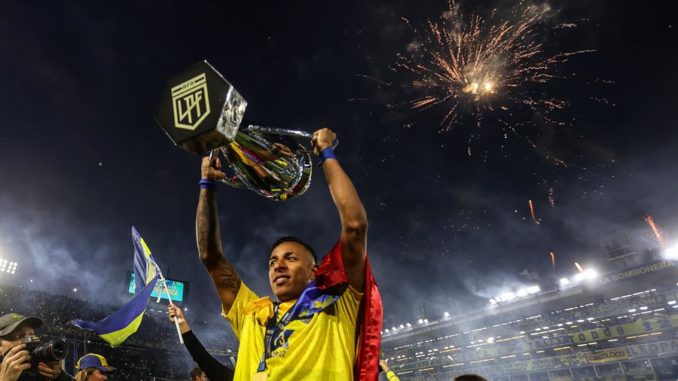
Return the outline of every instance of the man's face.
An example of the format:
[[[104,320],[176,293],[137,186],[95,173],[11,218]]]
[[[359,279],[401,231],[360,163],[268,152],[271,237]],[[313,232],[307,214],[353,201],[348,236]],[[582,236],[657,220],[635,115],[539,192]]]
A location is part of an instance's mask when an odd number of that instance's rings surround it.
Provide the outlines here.
[[[107,374],[103,372],[102,373],[99,369],[95,369],[94,372],[89,375],[86,381],[103,381],[107,380]]]
[[[4,354],[3,355],[16,346],[20,345],[23,338],[27,336],[34,335],[35,333],[33,328],[25,324],[21,324],[10,334],[0,339],[0,354]]]
[[[316,267],[313,257],[302,244],[295,242],[285,242],[275,247],[269,258],[269,281],[274,295],[281,301],[285,301],[298,298],[308,283],[314,279],[314,271]]]

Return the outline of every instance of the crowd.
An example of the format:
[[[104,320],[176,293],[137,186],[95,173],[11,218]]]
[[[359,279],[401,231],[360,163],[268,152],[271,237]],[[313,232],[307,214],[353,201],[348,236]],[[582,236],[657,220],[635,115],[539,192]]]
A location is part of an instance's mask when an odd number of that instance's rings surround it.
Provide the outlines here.
[[[101,354],[117,367],[116,379],[141,381],[154,380],[184,380],[194,364],[177,338],[176,331],[167,322],[167,317],[160,314],[148,315],[143,319],[140,329],[125,342],[122,347],[111,348],[93,333],[75,328],[67,323],[73,318],[86,316],[98,321],[119,306],[88,302],[72,297],[5,285],[0,285],[0,316],[10,313],[16,313],[28,316],[39,316],[45,323],[38,331],[38,335],[47,338],[65,338],[68,344],[69,356],[65,359],[67,372],[73,373],[76,359],[85,354],[92,352]],[[225,340],[209,336],[207,348],[225,352]]]

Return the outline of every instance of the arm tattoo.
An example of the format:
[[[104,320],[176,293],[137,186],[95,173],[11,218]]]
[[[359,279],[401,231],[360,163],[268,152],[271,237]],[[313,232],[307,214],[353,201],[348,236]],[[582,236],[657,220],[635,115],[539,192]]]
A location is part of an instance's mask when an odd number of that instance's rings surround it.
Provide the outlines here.
[[[237,272],[231,263],[222,257],[214,268],[209,270],[215,282],[215,283],[229,289],[238,290],[240,285],[241,281]]]
[[[197,242],[200,259],[212,277],[217,286],[235,290],[239,289],[240,283],[240,279],[238,274],[233,265],[224,258],[222,251],[222,244],[221,240],[215,193],[202,189],[200,195],[196,216],[196,232]]]

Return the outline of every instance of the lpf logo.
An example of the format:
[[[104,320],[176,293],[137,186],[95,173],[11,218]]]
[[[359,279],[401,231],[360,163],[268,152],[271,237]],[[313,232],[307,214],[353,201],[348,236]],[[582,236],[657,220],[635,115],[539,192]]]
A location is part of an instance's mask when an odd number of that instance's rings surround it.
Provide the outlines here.
[[[203,73],[180,84],[171,88],[174,119],[175,128],[194,130],[199,126],[210,113],[210,107],[205,73]]]

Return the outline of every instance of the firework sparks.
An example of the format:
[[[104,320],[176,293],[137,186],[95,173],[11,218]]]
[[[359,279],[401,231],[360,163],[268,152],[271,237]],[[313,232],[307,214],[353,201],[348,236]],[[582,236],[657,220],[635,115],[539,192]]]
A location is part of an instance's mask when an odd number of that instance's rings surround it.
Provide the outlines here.
[[[539,224],[540,224],[539,219],[538,221],[535,214],[535,210],[534,205],[532,200],[528,200],[531,216],[532,219],[534,223]]]
[[[552,272],[555,273],[555,263],[556,257],[554,252],[550,252],[550,256],[551,262]]]
[[[543,88],[536,92],[533,85],[540,85],[558,77],[555,67],[577,54],[592,51],[586,50],[560,53],[547,57],[543,45],[537,37],[550,13],[550,7],[529,5],[522,1],[503,18],[495,8],[487,19],[472,13],[469,17],[461,12],[459,4],[454,0],[449,0],[449,9],[436,21],[429,20],[421,33],[407,19],[403,19],[420,41],[408,45],[408,54],[399,54],[396,67],[414,74],[415,78],[410,84],[420,95],[410,101],[410,106],[415,109],[424,110],[440,105],[445,107],[446,111],[440,124],[443,130],[447,130],[458,121],[459,112],[466,109],[473,115],[479,128],[484,112],[494,112],[510,115],[513,106],[522,106],[545,115],[554,110],[563,108],[568,104],[562,100],[543,96]],[[567,28],[573,28],[575,24],[567,24]]]
[[[582,267],[576,262],[574,262],[574,264],[577,269],[580,273],[584,273],[584,271]]]
[[[644,217],[644,219],[648,224],[652,230],[657,240],[662,247],[666,246],[665,245],[665,240],[661,232],[655,223],[654,218],[650,215],[648,215]]]

